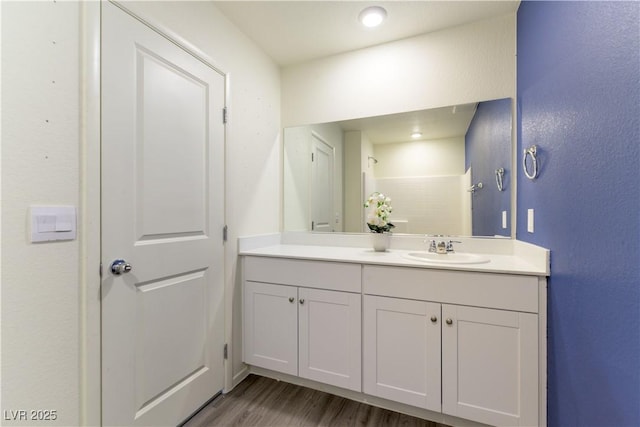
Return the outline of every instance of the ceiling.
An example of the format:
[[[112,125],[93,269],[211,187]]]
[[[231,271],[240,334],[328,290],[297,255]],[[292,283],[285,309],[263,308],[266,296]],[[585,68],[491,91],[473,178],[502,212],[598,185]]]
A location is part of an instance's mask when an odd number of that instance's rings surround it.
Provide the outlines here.
[[[312,0],[290,1],[219,1],[212,1],[225,16],[267,53],[278,65],[285,66],[415,36],[487,18],[516,12],[520,1],[460,1],[456,0],[440,1],[316,1]],[[372,5],[383,6],[387,11],[387,19],[377,28],[364,28],[358,21],[358,15],[364,8]]]
[[[344,131],[359,130],[366,134],[370,142],[374,144],[385,144],[411,141],[411,132],[418,131],[423,134],[415,140],[433,140],[465,136],[476,111],[477,103],[395,114],[343,121],[338,123]]]

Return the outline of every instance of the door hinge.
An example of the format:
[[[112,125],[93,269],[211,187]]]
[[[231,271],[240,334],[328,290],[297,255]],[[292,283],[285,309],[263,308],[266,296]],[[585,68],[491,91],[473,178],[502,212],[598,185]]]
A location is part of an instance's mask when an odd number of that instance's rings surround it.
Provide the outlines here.
[[[228,358],[228,344],[225,343],[223,351],[223,356],[226,361]]]
[[[314,162],[314,153],[311,153],[311,161]]]
[[[99,275],[102,279],[103,275],[103,266],[102,261],[99,266]]]
[[[222,233],[223,241],[223,242],[227,242],[228,238],[228,226],[226,225],[224,225]]]
[[[228,120],[228,112],[227,107],[224,107],[222,111],[222,114],[223,124],[226,124]]]
[[[311,229],[313,232],[315,224],[315,223],[316,222],[312,221],[311,225]]]

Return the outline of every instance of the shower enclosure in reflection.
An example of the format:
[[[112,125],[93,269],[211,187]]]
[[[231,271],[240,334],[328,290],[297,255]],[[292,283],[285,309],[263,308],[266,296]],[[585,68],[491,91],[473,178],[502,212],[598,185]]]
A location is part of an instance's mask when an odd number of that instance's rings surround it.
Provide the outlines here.
[[[510,218],[511,124],[511,99],[502,99],[406,113],[284,129],[284,230],[289,231],[322,231],[367,232],[364,215],[363,202],[368,194],[378,191],[392,197],[393,210],[392,221],[396,226],[394,233],[493,236],[511,236],[509,220],[503,223],[503,217]],[[496,173],[502,171],[499,189]],[[325,150],[318,151],[319,143]]]

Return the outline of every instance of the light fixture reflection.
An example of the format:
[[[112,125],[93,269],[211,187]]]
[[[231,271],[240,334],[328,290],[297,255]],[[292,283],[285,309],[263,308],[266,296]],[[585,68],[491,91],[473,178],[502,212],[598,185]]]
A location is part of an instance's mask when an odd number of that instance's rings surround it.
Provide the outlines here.
[[[411,135],[412,138],[420,138],[422,135],[422,133],[420,132],[413,132]]]
[[[387,12],[384,8],[377,6],[372,6],[364,9],[359,15],[359,19],[361,23],[365,26],[370,28],[375,27],[381,24],[387,16]]]

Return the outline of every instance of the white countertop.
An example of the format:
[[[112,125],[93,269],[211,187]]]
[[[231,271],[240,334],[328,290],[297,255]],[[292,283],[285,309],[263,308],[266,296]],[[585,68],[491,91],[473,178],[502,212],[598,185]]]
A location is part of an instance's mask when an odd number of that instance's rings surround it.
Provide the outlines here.
[[[240,251],[239,255],[283,258],[351,263],[396,266],[448,270],[483,272],[543,276],[548,276],[548,271],[520,256],[509,254],[483,254],[491,260],[487,263],[477,264],[443,264],[413,260],[403,257],[414,250],[391,249],[386,252],[375,252],[370,248],[332,246],[285,244],[276,244],[253,249]]]

